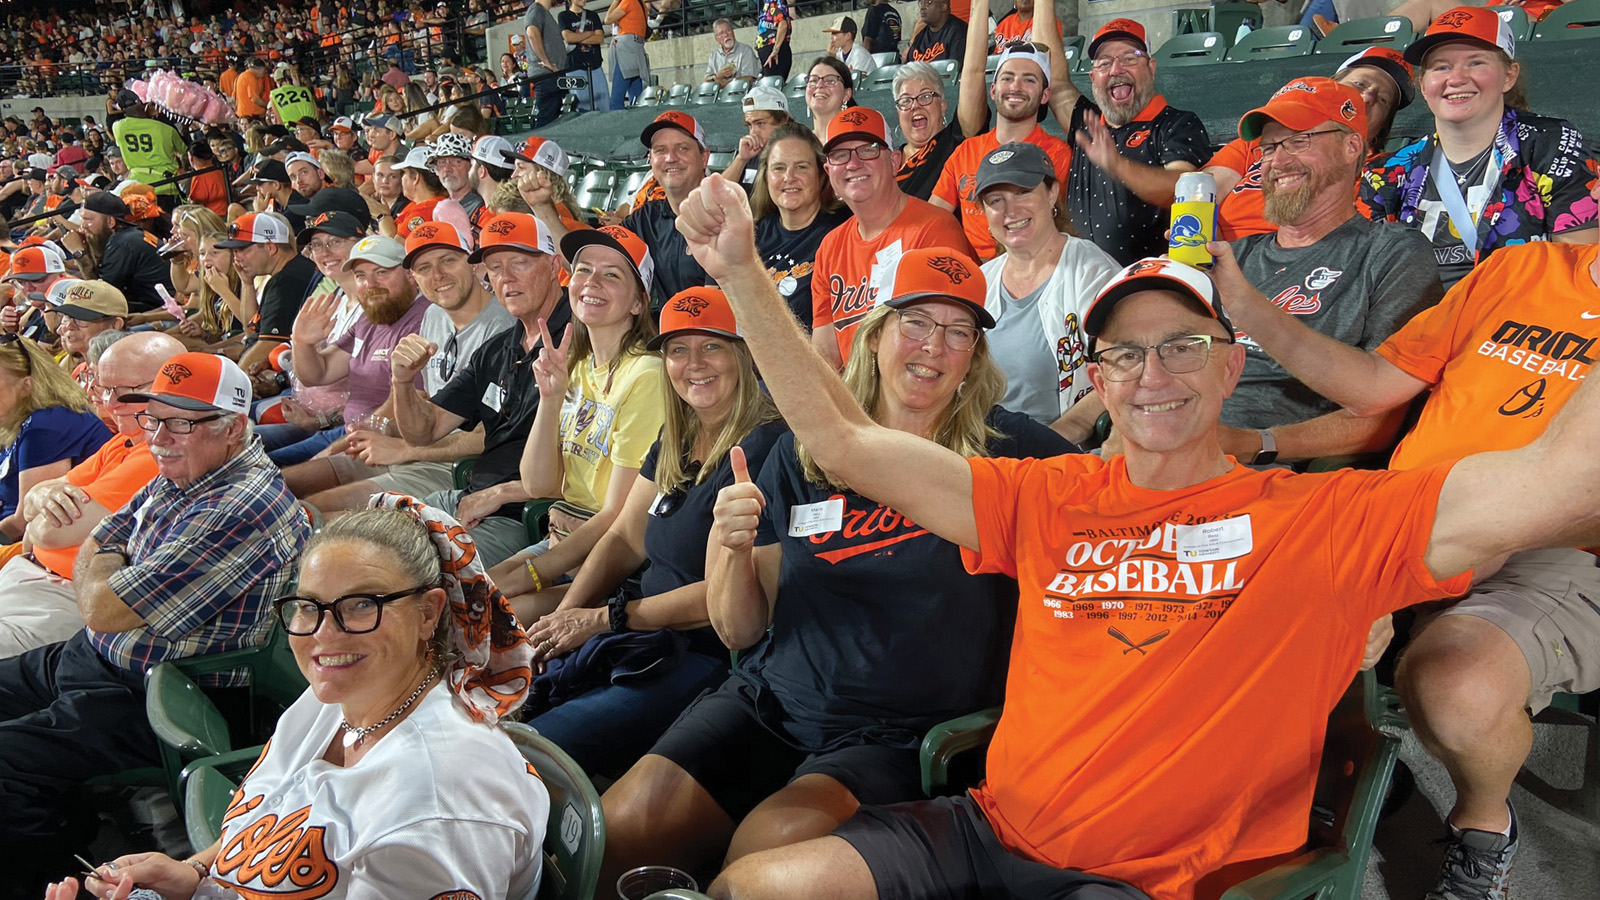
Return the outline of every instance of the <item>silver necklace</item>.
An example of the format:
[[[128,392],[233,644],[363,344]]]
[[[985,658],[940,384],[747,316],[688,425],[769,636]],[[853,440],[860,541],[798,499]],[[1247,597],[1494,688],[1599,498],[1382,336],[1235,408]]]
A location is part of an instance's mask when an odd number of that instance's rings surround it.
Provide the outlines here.
[[[411,695],[397,708],[382,720],[373,725],[365,727],[352,726],[347,720],[341,719],[341,726],[345,733],[342,742],[346,749],[352,748],[368,736],[380,730],[406,711],[420,696],[438,675],[438,669],[433,669]]]

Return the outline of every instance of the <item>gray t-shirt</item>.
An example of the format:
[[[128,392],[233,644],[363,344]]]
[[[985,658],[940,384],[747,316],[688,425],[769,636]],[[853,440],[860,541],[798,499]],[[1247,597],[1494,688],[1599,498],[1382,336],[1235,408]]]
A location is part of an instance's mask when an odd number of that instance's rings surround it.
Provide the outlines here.
[[[539,3],[531,2],[524,19],[524,28],[533,27],[540,29],[541,42],[546,58],[559,69],[565,69],[567,64],[567,51],[560,27],[551,12]],[[537,65],[538,57],[530,52],[530,63]]]
[[[1419,312],[1436,304],[1444,294],[1430,244],[1416,231],[1403,225],[1371,222],[1357,214],[1312,246],[1288,250],[1278,245],[1275,233],[1252,235],[1231,244],[1247,279],[1278,307],[1298,317],[1307,326],[1347,344],[1371,351]],[[1221,421],[1233,427],[1262,428],[1304,421],[1336,410],[1339,406],[1308,389],[1244,334],[1238,335],[1248,354],[1237,391],[1224,402]]]
[[[440,348],[423,372],[424,392],[431,397],[440,392],[448,381],[464,367],[473,354],[487,339],[511,326],[515,320],[501,305],[497,299],[491,297],[489,303],[469,324],[458,331],[447,313],[440,307],[430,304],[424,315],[418,332],[421,337]]]
[[[1039,300],[1048,280],[1021,299],[1013,298],[1002,283],[998,285],[1002,308],[995,328],[987,332],[990,355],[999,365],[1007,378],[1007,390],[999,403],[1003,408],[1024,414],[1038,423],[1049,425],[1060,417],[1060,400],[1058,396],[1058,365],[1053,349],[1047,341],[1037,308]]]

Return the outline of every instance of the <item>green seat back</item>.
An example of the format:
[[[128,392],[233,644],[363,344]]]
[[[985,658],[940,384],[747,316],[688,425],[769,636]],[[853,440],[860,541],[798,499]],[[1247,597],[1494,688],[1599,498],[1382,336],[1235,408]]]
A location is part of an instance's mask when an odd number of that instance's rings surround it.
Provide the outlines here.
[[[1533,32],[1533,22],[1525,10],[1519,6],[1494,7],[1496,12],[1509,26],[1514,39],[1519,43],[1530,39]]]
[[[191,758],[223,753],[233,749],[226,721],[214,704],[196,684],[173,663],[165,662],[154,667],[146,680],[146,712],[152,729],[163,743]]]
[[[477,455],[472,455],[457,459],[452,466],[453,483],[454,489],[464,491],[468,489],[472,472],[477,460]]]
[[[743,79],[735,79],[719,92],[717,98],[719,102],[730,103],[741,103],[744,96],[748,91],[751,83]]]
[[[1221,62],[1228,47],[1227,43],[1221,34],[1213,31],[1178,35],[1171,38],[1156,51],[1155,58],[1159,67],[1175,67],[1214,64]]]
[[[1316,39],[1310,28],[1296,25],[1258,29],[1247,34],[1227,51],[1226,59],[1230,61],[1246,61],[1298,57],[1310,54]]]
[[[1551,11],[1534,26],[1533,39],[1537,41],[1582,39],[1600,36],[1600,0],[1569,0]]]
[[[1317,44],[1315,52],[1319,54],[1336,54],[1341,60],[1372,46],[1385,46],[1400,52],[1416,39],[1411,20],[1401,16],[1381,16],[1341,22],[1333,32]]]
[[[892,90],[893,82],[898,69],[898,65],[885,65],[866,75],[860,92],[867,92],[888,91]]]
[[[599,796],[586,774],[564,751],[526,725],[519,723],[503,723],[504,730],[539,775],[550,797],[550,815],[544,845],[544,863],[539,900],[589,900],[596,897],[605,842],[605,823]]]
[[[706,105],[715,102],[718,95],[719,89],[715,82],[703,82],[696,90],[694,96],[694,103],[697,105]]]
[[[192,770],[184,785],[185,828],[192,848],[211,847],[221,836],[223,817],[238,786],[234,780],[211,766],[201,766]]]

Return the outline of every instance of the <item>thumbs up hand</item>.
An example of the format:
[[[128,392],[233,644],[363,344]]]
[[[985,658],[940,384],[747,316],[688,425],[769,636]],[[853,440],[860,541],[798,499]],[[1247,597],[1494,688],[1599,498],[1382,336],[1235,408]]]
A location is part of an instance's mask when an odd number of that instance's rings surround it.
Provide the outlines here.
[[[735,446],[729,453],[735,482],[720,491],[714,509],[713,539],[731,552],[744,553],[753,549],[756,533],[766,502],[761,490],[752,482],[742,448]]]

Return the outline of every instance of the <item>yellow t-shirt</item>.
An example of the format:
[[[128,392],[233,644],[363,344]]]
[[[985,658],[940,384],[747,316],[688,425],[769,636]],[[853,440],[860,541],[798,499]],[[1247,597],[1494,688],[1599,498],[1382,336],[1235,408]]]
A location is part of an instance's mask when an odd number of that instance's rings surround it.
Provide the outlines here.
[[[560,434],[564,471],[563,498],[568,502],[595,512],[601,508],[614,467],[640,468],[664,421],[663,369],[660,358],[653,354],[636,354],[619,359],[613,368],[594,370],[592,358],[581,361],[574,372],[562,412]]]

